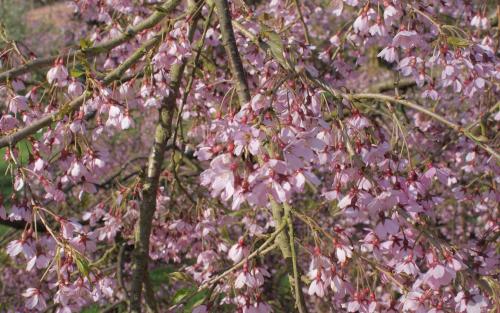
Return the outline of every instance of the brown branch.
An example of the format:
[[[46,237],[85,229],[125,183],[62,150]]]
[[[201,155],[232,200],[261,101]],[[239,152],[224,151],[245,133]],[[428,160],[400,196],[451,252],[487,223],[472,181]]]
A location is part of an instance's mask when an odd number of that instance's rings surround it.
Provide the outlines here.
[[[17,221],[6,220],[0,219],[0,225],[8,226],[8,227],[19,230],[25,230],[28,223],[27,222],[23,220]],[[40,232],[44,233],[47,231],[44,225],[42,224],[37,224],[37,231]]]
[[[394,80],[386,81],[371,85],[368,89],[369,92],[374,92],[381,93],[386,91],[393,90],[397,87],[397,88],[404,89],[410,88],[416,86],[416,81],[413,79],[403,79],[396,83]]]
[[[170,88],[172,92],[165,98],[160,109],[159,116],[159,120],[156,127],[153,145],[151,149],[148,162],[147,171],[142,190],[142,200],[140,206],[139,218],[135,233],[134,264],[134,268],[132,278],[130,312],[141,312],[141,306],[143,286],[147,283],[149,256],[149,244],[153,218],[156,207],[156,199],[159,183],[159,179],[168,141],[172,134],[172,122],[176,107],[176,101],[179,95],[179,90],[181,85],[182,75],[187,62],[184,59],[180,64],[174,65],[171,69],[171,77]],[[198,14],[193,17],[192,24],[189,31],[188,38],[192,42],[199,16]],[[148,307],[153,307],[151,292],[147,296]],[[196,12],[198,5],[194,5],[191,12]]]
[[[294,3],[297,9],[297,12],[301,23],[303,28],[306,42],[309,46],[311,43],[311,41],[309,33],[307,24],[306,24],[302,13],[300,1],[298,0],[294,0]]]
[[[359,94],[344,94],[344,96],[349,99],[354,100],[371,99],[381,101],[386,101],[403,105],[412,109],[420,112],[438,121],[452,129],[458,133],[463,135],[474,142],[476,145],[484,150],[499,161],[500,161],[500,154],[493,148],[482,142],[475,136],[470,132],[461,126],[450,121],[438,114],[410,101],[396,98],[395,97],[381,94],[365,93],[361,93]]]
[[[214,0],[218,15],[223,42],[223,45],[230,62],[231,71],[236,84],[236,88],[241,105],[250,102],[251,98],[246,78],[246,76],[236,43],[229,6],[227,0]]]
[[[78,110],[85,100],[89,98],[92,94],[90,91],[86,91],[81,95],[68,103],[58,110],[53,112],[48,115],[17,131],[11,134],[3,136],[0,140],[0,148],[8,146],[12,147],[14,145],[18,142],[27,137],[34,134],[41,129],[50,125],[54,121],[61,119],[61,111],[67,111],[68,115]],[[111,72],[106,75],[103,80],[103,84],[107,85],[115,81],[120,79],[123,74],[133,65],[138,61],[152,48],[160,41],[166,31],[163,31],[158,34],[146,42],[139,48],[127,59]]]
[[[221,280],[228,276],[235,271],[242,267],[251,260],[259,256],[263,256],[272,251],[278,246],[276,242],[276,237],[287,227],[286,223],[284,223],[277,228],[266,240],[262,245],[251,253],[245,258],[222,272],[216,276],[206,281],[197,288],[198,292],[213,286]],[[189,300],[192,297],[188,297],[182,301],[172,306],[168,310],[169,312],[174,310],[181,305]]]
[[[296,279],[300,275],[296,262],[294,251],[294,247],[290,247],[290,239],[293,239],[293,228],[289,214],[270,196],[273,214],[273,218],[276,225],[281,225],[286,222],[289,233],[280,233],[276,238],[276,242],[280,249],[285,262],[286,268],[291,284],[291,291],[296,301],[296,307],[300,313],[307,313],[307,308],[305,304],[304,298],[300,284],[300,280]],[[240,104],[248,103],[250,100],[250,94],[241,61],[234,38],[233,23],[231,18],[227,0],[214,0],[219,18],[221,31],[223,38],[223,43],[227,53],[231,61],[231,70],[238,94]]]
[[[180,2],[180,0],[170,0],[163,5],[147,18],[135,26],[131,26],[128,28],[119,36],[110,40],[100,43],[92,47],[81,49],[62,55],[52,56],[36,59],[18,67],[0,73],[0,83],[4,82],[23,74],[42,67],[50,66],[58,58],[70,59],[78,55],[83,55],[88,57],[96,55],[100,53],[108,51],[128,41],[144,30],[154,27],[169,13],[175,9]]]

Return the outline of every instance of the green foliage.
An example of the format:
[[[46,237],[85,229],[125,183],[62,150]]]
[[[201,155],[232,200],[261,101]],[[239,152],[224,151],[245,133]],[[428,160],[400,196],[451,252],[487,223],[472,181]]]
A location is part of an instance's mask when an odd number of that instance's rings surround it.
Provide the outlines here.
[[[170,266],[166,266],[168,267],[164,267],[156,268],[150,271],[149,272],[150,279],[153,286],[157,287],[165,284],[169,284],[170,280],[170,274],[174,272],[175,270],[176,269]]]
[[[185,302],[184,309],[184,313],[191,312],[193,308],[202,304],[203,304],[209,294],[208,290],[197,291],[197,288],[180,288],[175,294],[172,301],[173,304],[179,304]]]
[[[93,305],[91,306],[86,308],[82,310],[82,313],[96,313],[100,312],[99,307],[98,305]]]
[[[9,162],[4,160],[4,157],[6,149],[5,148],[0,150],[0,195],[4,197],[4,201],[8,201],[8,197],[12,191],[12,178],[10,172],[8,168]],[[22,164],[26,164],[29,158],[30,150],[26,140],[22,140],[17,146],[19,150],[18,162]]]

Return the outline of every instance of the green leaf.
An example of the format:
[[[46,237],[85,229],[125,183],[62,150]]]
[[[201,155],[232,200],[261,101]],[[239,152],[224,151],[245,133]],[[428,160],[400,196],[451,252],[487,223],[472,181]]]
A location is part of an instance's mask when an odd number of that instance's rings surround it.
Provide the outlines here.
[[[208,290],[202,290],[193,295],[187,302],[185,306],[184,311],[185,313],[189,313],[192,312],[192,309],[204,303],[209,294]]]
[[[280,35],[270,28],[264,24],[261,24],[261,34],[260,32],[261,37],[267,39],[266,41],[269,47],[269,50],[274,58],[280,63],[283,67],[288,68],[286,60],[284,56],[284,46],[282,41]]]
[[[464,47],[462,48],[468,47],[470,46],[470,42],[466,39],[461,38],[452,36],[451,37],[447,37],[447,43],[455,47]]]
[[[92,305],[92,306],[85,308],[82,310],[82,313],[98,313],[99,311],[99,307],[96,305]]]
[[[89,274],[90,267],[89,266],[88,261],[82,258],[78,257],[76,257],[75,261],[78,269],[81,274],[85,277],[87,277]]]
[[[177,304],[180,303],[187,298],[196,291],[195,290],[194,288],[182,288],[178,290],[177,290],[174,296],[173,297],[173,301],[172,299],[173,304]]]
[[[162,268],[157,268],[150,271],[149,273],[152,284],[156,286],[164,284],[169,284],[170,280],[170,279],[169,275],[174,271],[174,267],[160,267]]]
[[[182,272],[173,272],[169,274],[169,279],[173,282],[183,281],[184,282],[191,282],[192,280],[192,278],[188,275]]]
[[[281,295],[288,295],[288,294],[290,290],[290,284],[289,277],[287,274],[283,274],[279,279],[278,284],[278,293]]]
[[[86,38],[84,38],[79,41],[80,47],[83,50],[87,49],[93,46],[92,41]]]
[[[70,71],[70,75],[75,78],[79,78],[86,75],[86,70],[85,66],[81,64],[76,64]]]

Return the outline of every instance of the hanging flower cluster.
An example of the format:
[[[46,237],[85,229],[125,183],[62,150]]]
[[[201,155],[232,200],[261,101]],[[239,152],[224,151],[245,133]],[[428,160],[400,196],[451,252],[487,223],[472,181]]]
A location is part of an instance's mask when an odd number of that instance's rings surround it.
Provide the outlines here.
[[[76,0],[70,4],[84,36],[78,43],[54,56],[39,56],[5,35],[0,36],[0,130],[1,164],[0,227],[1,287],[1,312],[86,312],[91,309],[169,312],[330,312],[493,312],[500,309],[500,256],[498,252],[500,160],[498,137],[500,110],[499,6],[489,2],[454,0],[229,1],[225,0],[182,1]]]

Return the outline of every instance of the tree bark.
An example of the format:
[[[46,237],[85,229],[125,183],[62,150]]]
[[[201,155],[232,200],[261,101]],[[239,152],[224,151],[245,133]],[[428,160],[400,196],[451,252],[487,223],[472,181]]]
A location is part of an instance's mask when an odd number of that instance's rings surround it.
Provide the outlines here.
[[[270,195],[270,200],[272,207],[274,222],[277,228],[284,223],[287,223],[288,234],[284,232],[277,234],[276,242],[282,253],[290,281],[291,291],[295,298],[297,310],[301,313],[306,313],[307,311],[304,300],[299,279],[300,277],[299,270],[296,263],[295,249],[289,245],[293,243],[293,229],[289,212],[284,211],[281,205],[275,202]],[[231,16],[227,0],[214,0],[217,9],[224,46],[230,62],[231,71],[238,94],[240,104],[244,104],[249,102],[251,98],[245,74],[234,36]]]
[[[236,84],[236,88],[239,100],[241,105],[250,102],[251,98],[246,78],[246,76],[236,43],[229,6],[227,0],[215,0],[214,2],[217,10],[223,42],[223,44],[230,62],[231,71]]]
[[[134,263],[131,291],[130,312],[136,313],[141,312],[142,304],[142,291],[148,277],[149,247],[152,224],[153,219],[156,208],[156,198],[163,161],[164,162],[167,143],[171,136],[173,131],[172,123],[176,107],[176,101],[179,95],[179,89],[181,85],[182,77],[187,61],[183,60],[180,64],[174,65],[171,69],[171,80],[170,85],[171,93],[165,98],[159,111],[159,119],[156,127],[153,145],[151,149],[148,161],[146,177],[145,177],[142,190],[142,200],[140,206],[139,218],[135,234]],[[188,36],[188,40],[192,41],[195,31],[199,15],[197,14],[193,19]],[[148,294],[148,302],[153,302],[153,295]],[[154,307],[154,303],[149,303],[148,307]]]

